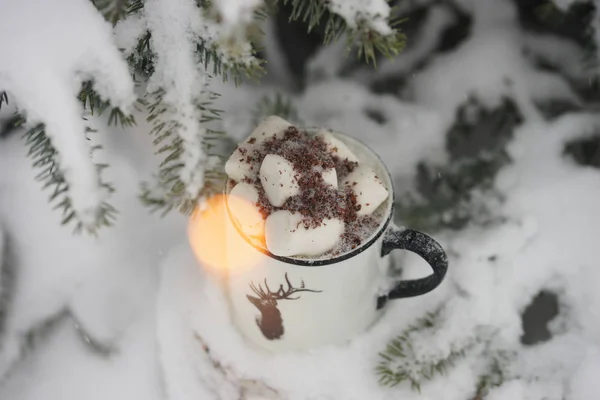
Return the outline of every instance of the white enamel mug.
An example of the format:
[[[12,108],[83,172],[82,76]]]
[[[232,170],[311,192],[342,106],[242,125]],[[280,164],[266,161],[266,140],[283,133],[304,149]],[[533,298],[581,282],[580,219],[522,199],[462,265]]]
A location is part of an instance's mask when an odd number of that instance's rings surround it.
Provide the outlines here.
[[[388,300],[422,295],[434,289],[442,282],[447,270],[447,257],[441,246],[433,238],[414,230],[398,228],[391,223],[393,212],[394,197],[391,177],[384,164],[375,153],[362,143],[345,135],[334,133],[336,137],[344,142],[364,162],[371,166],[390,192],[388,199],[380,206],[385,208],[385,215],[378,228],[363,244],[348,253],[329,259],[275,256],[262,245],[244,234],[231,214],[226,210],[223,222],[226,226],[226,255],[239,258],[240,254],[247,254],[242,259],[250,261],[243,268],[239,268],[232,262],[220,278],[225,295],[229,301],[233,323],[249,341],[261,348],[273,352],[302,351],[325,345],[342,344],[368,329],[381,315]],[[433,273],[425,278],[414,280],[392,281],[387,272],[390,262],[389,253],[396,249],[408,250],[419,255],[432,267]]]

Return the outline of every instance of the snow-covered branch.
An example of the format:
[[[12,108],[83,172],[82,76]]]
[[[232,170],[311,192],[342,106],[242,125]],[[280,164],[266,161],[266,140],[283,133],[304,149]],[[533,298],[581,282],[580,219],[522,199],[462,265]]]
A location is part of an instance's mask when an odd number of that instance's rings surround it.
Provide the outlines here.
[[[28,137],[38,166],[44,168],[45,186],[54,187],[68,206],[65,216],[92,230],[101,223],[109,196],[98,174],[98,168],[90,157],[91,147],[85,135],[87,127],[83,114],[112,109],[109,122],[134,123],[128,115],[134,102],[145,107],[159,153],[164,156],[155,184],[163,193],[156,196],[141,195],[153,204],[168,208],[188,209],[201,197],[219,164],[208,152],[210,138],[216,133],[206,123],[220,115],[209,106],[215,95],[210,88],[211,79],[219,75],[239,81],[245,77],[253,78],[262,74],[262,61],[256,57],[255,38],[262,33],[258,21],[265,18],[273,3],[262,0],[228,0],[209,2],[190,0],[66,0],[59,3],[40,0],[13,1],[0,16],[0,51],[3,57],[0,67],[0,92],[14,100],[30,128],[37,128]],[[375,51],[388,55],[395,55],[404,47],[404,36],[392,27],[391,9],[386,0],[281,0],[293,6],[292,19],[302,19],[311,29],[330,10],[325,29],[327,43],[346,35],[348,43],[358,43],[358,53],[375,62]],[[140,101],[134,92],[134,82],[138,85]]]
[[[339,15],[343,18],[350,28],[356,28],[359,23],[363,23],[371,29],[384,36],[392,34],[393,31],[387,22],[390,17],[390,6],[386,0],[330,0],[327,5],[331,12]]]
[[[63,175],[73,211],[86,228],[93,228],[97,223],[102,205],[107,196],[99,181],[95,165],[89,155],[91,149],[85,137],[85,125],[82,119],[82,107],[76,98],[83,80],[93,80],[95,92],[114,106],[127,111],[135,99],[133,84],[127,65],[114,45],[111,28],[89,1],[81,0],[64,0],[60,7],[53,3],[40,0],[25,0],[13,2],[0,13],[0,51],[3,57],[0,66],[0,89],[6,90],[27,116],[30,125],[45,124],[45,132],[57,154],[57,164]]]

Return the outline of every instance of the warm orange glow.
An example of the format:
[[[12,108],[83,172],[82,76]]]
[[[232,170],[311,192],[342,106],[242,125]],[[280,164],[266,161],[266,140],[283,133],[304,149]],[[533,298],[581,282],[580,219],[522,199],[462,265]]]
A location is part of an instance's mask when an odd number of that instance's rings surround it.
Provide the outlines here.
[[[202,265],[209,270],[220,275],[224,273],[229,274],[246,270],[256,265],[261,256],[260,252],[248,244],[236,230],[229,218],[225,203],[226,195],[217,195],[208,200],[203,210],[198,209],[191,215],[188,231],[188,238],[195,255]],[[236,214],[245,215],[254,215],[256,209],[252,204],[242,199],[230,196],[229,201],[230,210],[235,208]]]

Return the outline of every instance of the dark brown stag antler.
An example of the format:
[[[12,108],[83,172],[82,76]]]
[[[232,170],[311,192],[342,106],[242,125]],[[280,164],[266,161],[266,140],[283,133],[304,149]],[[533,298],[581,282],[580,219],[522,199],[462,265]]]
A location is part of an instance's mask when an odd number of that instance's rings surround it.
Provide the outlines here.
[[[296,300],[300,297],[291,297],[293,294],[301,292],[322,292],[319,290],[314,290],[306,289],[303,279],[299,288],[294,288],[289,279],[286,272],[285,278],[288,288],[284,290],[284,284],[279,285],[278,291],[271,291],[265,278],[264,283],[264,289],[260,284],[256,285],[251,281],[249,285],[251,289],[257,297],[246,295],[249,301],[260,311],[260,315],[256,320],[257,325],[267,340],[273,340],[281,338],[285,331],[283,324],[283,319],[280,311],[278,308],[278,301],[287,299],[292,300]]]
[[[256,286],[252,283],[249,284],[253,292],[259,296],[259,298],[273,300],[279,300],[286,299],[295,300],[300,297],[289,297],[292,295],[299,292],[313,292],[318,293],[322,291],[318,290],[311,290],[305,288],[305,284],[303,280],[301,282],[300,288],[294,288],[289,279],[286,272],[285,279],[288,286],[287,290],[284,289],[283,284],[280,285],[278,290],[274,292],[269,288],[265,278],[264,283],[265,289],[263,289],[261,285]]]
[[[299,298],[297,297],[290,297],[292,294],[300,292],[315,292],[317,293],[322,291],[316,290],[305,289],[305,284],[302,279],[301,282],[300,288],[294,288],[291,283],[286,272],[285,279],[288,286],[288,290],[284,290],[283,285],[280,285],[279,289],[275,293],[276,296],[275,299],[289,299],[294,300]]]

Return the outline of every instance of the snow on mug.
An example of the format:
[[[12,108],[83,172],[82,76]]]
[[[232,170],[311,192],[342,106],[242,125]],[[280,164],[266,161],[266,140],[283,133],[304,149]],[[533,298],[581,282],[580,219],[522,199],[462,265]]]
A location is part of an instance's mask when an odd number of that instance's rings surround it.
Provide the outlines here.
[[[445,252],[434,239],[418,231],[395,227],[392,222],[394,198],[392,180],[383,162],[364,144],[348,136],[321,129],[299,130],[278,117],[269,117],[260,124],[244,142],[240,143],[226,165],[229,178],[225,192],[192,218],[189,231],[191,244],[196,256],[205,268],[218,276],[230,306],[233,323],[248,340],[263,349],[275,352],[308,350],[323,345],[341,344],[368,329],[381,315],[388,300],[422,295],[436,288],[445,276],[448,264]],[[433,273],[421,279],[393,281],[387,272],[390,264],[389,253],[396,249],[406,250],[417,254],[431,266]],[[197,223],[209,212],[213,223]],[[317,156],[316,151],[329,152],[331,158]],[[296,142],[287,146],[286,141]]]

